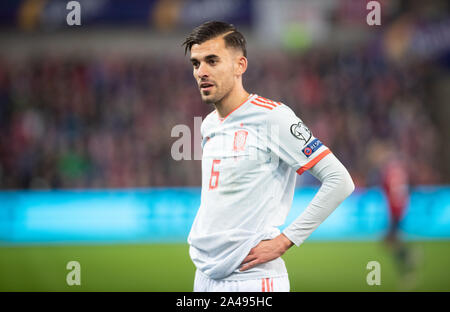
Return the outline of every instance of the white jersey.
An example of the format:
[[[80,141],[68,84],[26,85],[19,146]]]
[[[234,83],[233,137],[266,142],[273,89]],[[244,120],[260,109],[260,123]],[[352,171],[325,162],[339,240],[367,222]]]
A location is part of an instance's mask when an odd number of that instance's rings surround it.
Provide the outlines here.
[[[210,278],[215,279],[236,280],[283,276],[287,274],[283,260],[279,258],[257,266],[244,272],[239,271],[240,265],[251,249],[262,240],[274,238],[280,234],[278,227],[284,224],[293,200],[296,176],[315,165],[318,161],[330,153],[329,149],[313,136],[311,132],[288,106],[251,94],[248,99],[222,120],[215,110],[207,116],[201,125],[202,143],[202,180],[201,203],[189,235],[190,255],[197,269]]]

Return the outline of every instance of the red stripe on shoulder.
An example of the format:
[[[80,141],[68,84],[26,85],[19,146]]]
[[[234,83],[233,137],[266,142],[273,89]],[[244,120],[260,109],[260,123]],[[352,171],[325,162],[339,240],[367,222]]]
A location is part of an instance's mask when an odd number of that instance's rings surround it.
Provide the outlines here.
[[[253,101],[249,102],[251,103],[258,106],[266,108],[270,110],[274,109],[273,108],[273,107],[257,103],[258,102]]]
[[[261,100],[262,99],[257,98],[256,101],[257,101],[261,104],[267,105],[271,105],[271,106],[275,107],[277,106],[273,103]]]
[[[276,102],[272,100],[259,96],[258,99],[266,103],[276,105],[274,106],[281,105],[281,103],[280,102]]]

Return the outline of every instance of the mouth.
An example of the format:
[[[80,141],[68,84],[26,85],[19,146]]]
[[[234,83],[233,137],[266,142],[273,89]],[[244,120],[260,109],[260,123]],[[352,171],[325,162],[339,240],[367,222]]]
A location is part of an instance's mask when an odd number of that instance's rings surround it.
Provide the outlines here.
[[[200,85],[200,90],[203,91],[210,91],[214,85],[214,84],[207,82],[202,82]]]

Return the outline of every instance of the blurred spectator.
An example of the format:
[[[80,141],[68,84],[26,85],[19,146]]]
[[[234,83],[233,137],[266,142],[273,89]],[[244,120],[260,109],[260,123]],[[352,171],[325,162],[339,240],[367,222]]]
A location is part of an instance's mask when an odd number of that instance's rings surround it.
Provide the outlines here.
[[[0,188],[102,188],[168,186],[197,186],[201,184],[200,161],[189,160],[177,162],[171,158],[171,145],[177,139],[171,137],[171,129],[178,124],[187,124],[193,130],[193,116],[205,117],[213,108],[201,102],[187,58],[163,56],[102,58],[94,56],[81,58],[71,55],[56,57],[43,55],[17,62],[5,57],[0,60]],[[373,59],[368,47],[355,47],[343,53],[316,48],[303,55],[287,55],[249,56],[252,64],[244,77],[244,85],[248,91],[283,102],[291,107],[323,142],[342,160],[352,175],[357,187],[377,184],[375,158],[378,151],[374,146],[381,140],[395,147],[402,155],[412,184],[432,184],[447,181],[449,177],[441,176],[438,158],[443,141],[427,110],[428,91],[425,87],[427,81],[439,78],[431,66],[417,62],[405,65],[388,64],[382,56]]]

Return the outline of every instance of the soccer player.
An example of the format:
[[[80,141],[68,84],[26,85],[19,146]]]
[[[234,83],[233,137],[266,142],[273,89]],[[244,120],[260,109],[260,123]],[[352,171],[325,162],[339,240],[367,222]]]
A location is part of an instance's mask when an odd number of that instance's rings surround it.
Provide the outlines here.
[[[299,246],[354,189],[354,184],[347,170],[323,143],[315,137],[299,117],[286,105],[246,91],[243,86],[242,77],[247,68],[246,39],[233,25],[222,22],[212,21],[200,25],[189,34],[184,43],[185,53],[189,52],[195,78],[203,101],[214,106],[215,110],[206,117],[201,125],[202,143],[202,180],[201,203],[188,238],[190,256],[197,269],[195,274],[194,291],[267,291],[290,291],[290,286],[286,268],[281,256],[293,245]],[[318,192],[300,216],[281,233],[277,226],[283,225],[293,201],[296,176],[307,170],[323,183]]]
[[[381,172],[382,182],[382,188],[385,194],[390,214],[390,225],[385,238],[386,243],[394,257],[395,263],[402,279],[401,290],[410,290],[415,287],[417,281],[416,270],[420,260],[419,249],[411,249],[402,239],[400,233],[400,225],[403,218],[409,202],[409,176],[406,164],[391,145],[384,146],[386,151],[383,156]]]
[[[385,162],[382,173],[382,187],[386,196],[388,206],[390,214],[390,226],[386,237],[386,241],[395,245],[400,241],[399,233],[400,227],[400,222],[404,214],[409,201],[409,190],[408,173],[404,164],[400,158],[392,156]]]

